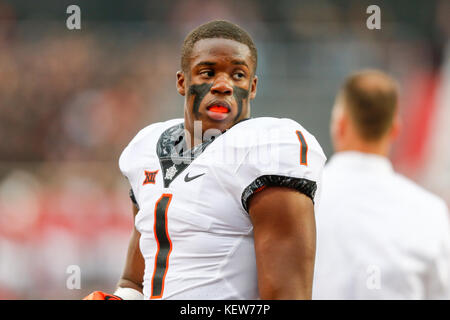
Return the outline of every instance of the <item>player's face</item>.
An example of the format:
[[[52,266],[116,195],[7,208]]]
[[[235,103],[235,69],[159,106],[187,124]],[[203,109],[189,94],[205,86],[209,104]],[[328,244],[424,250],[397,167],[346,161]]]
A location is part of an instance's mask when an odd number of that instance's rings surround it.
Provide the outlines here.
[[[201,121],[203,132],[212,128],[223,131],[229,128],[237,122],[250,116],[250,108],[249,101],[255,98],[256,93],[257,77],[253,75],[254,66],[248,46],[233,40],[217,38],[203,39],[195,43],[190,59],[189,72],[177,74],[177,88],[180,94],[185,95],[185,121],[186,127],[192,127],[195,121]]]

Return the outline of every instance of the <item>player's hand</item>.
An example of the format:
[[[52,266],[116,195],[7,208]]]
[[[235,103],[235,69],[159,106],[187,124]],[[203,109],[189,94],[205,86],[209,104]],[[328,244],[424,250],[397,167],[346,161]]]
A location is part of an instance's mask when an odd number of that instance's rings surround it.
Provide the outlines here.
[[[105,293],[100,291],[95,291],[93,292],[84,298],[82,299],[85,300],[123,300],[123,299],[117,296],[110,294]]]

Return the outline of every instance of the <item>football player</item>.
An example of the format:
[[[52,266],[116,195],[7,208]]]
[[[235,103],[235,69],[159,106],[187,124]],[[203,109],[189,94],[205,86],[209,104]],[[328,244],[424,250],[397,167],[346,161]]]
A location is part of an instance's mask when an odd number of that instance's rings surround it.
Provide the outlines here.
[[[150,125],[139,132],[124,150],[119,161],[120,169],[130,182],[134,213],[135,228],[130,241],[125,267],[116,292],[112,296],[96,291],[97,297],[134,299],[311,299],[315,251],[315,227],[314,206],[317,205],[321,174],[326,158],[318,142],[306,129],[293,120],[273,118],[250,118],[250,101],[256,97],[258,79],[255,74],[257,65],[257,51],[249,34],[238,26],[226,21],[212,21],[196,28],[185,39],[181,54],[181,69],[177,74],[176,89],[184,98],[184,117]]]

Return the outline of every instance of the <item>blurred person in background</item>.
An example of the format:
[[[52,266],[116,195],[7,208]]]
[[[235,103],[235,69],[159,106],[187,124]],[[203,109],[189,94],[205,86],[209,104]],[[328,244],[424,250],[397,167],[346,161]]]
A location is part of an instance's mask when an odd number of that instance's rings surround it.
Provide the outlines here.
[[[331,119],[331,134],[336,153],[324,169],[322,199],[316,215],[318,239],[313,295],[316,299],[450,299],[450,235],[448,211],[446,205],[441,199],[394,171],[388,156],[393,141],[398,134],[400,125],[397,102],[398,90],[395,81],[388,75],[376,70],[366,70],[354,74],[348,78],[337,96]]]

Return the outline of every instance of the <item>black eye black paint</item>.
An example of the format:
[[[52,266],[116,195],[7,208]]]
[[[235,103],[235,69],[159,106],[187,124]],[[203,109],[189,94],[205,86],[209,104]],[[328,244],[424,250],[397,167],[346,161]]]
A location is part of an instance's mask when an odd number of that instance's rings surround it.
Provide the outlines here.
[[[206,95],[210,91],[213,84],[209,84],[205,83],[206,84],[199,84],[191,85],[188,90],[189,94],[195,96],[193,104],[193,112],[196,117],[200,116],[199,108],[202,101]],[[249,94],[249,90],[244,89],[240,87],[233,86],[233,95],[237,103],[238,107],[237,114],[234,120],[236,121],[239,117],[242,112],[243,100],[248,98]]]
[[[239,117],[242,111],[243,100],[248,98],[249,94],[249,91],[239,87],[235,86],[233,86],[233,94],[237,102],[238,106],[237,114],[234,120],[236,121]]]
[[[194,101],[193,104],[193,111],[195,116],[198,117],[200,116],[199,109],[201,102],[205,96],[210,90],[213,84],[209,84],[205,83],[206,84],[201,84],[191,85],[189,88],[189,94],[191,95],[195,95]]]

